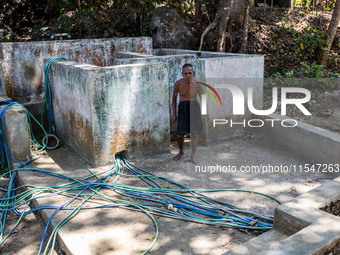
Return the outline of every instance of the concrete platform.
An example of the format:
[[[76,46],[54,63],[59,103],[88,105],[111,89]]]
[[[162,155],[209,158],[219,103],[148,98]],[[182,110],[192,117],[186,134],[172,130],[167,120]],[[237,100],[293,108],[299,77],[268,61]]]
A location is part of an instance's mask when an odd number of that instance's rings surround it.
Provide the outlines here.
[[[112,209],[107,208],[82,211],[74,218],[59,230],[57,239],[63,251],[67,254],[139,254],[146,250],[152,243],[155,233],[155,229],[151,220],[144,214],[123,209]],[[337,174],[317,173],[285,173],[281,172],[242,174],[238,173],[195,175],[191,173],[192,167],[188,161],[190,156],[186,155],[179,161],[175,162],[171,159],[177,152],[176,144],[173,142],[171,153],[152,158],[146,158],[134,161],[137,165],[154,173],[171,178],[191,188],[232,188],[245,189],[263,192],[276,197],[284,203],[334,178]],[[156,217],[160,230],[159,239],[149,254],[221,254],[232,248],[253,238],[256,233],[245,232],[229,228],[228,229],[164,218]],[[283,151],[273,146],[263,146],[253,140],[238,139],[228,142],[206,147],[199,147],[197,153],[200,160],[200,164],[212,162],[222,165],[230,164],[238,169],[250,163],[254,165],[266,164],[277,165],[297,165],[306,163],[302,159],[296,158],[288,152]],[[46,169],[78,178],[83,178],[89,175],[88,171],[69,156],[63,147],[49,152],[30,166]],[[209,195],[248,210],[253,210],[264,214],[273,215],[274,211],[278,204],[274,201],[252,193],[218,192]],[[66,184],[67,181],[24,170],[18,174],[21,184],[29,184],[39,186],[50,186]],[[34,205],[61,205],[70,198],[60,196],[39,198]],[[51,230],[70,212],[60,211],[53,218],[51,222]],[[118,182],[139,186],[145,186],[140,181],[121,177]],[[39,213],[46,222],[54,211],[45,209]],[[109,190],[101,190],[102,193],[113,198],[122,198]],[[103,171],[105,167],[90,169],[96,173]],[[92,201],[84,205],[96,204],[100,201]],[[189,153],[189,144],[185,143],[185,149]],[[72,205],[80,203],[76,200]]]
[[[339,199],[340,183],[340,177],[328,182],[323,185],[312,190],[276,208],[274,215],[274,228],[268,232],[260,236],[225,253],[225,255],[240,254],[244,255],[249,254],[274,254],[280,255],[289,254],[302,254],[300,255],[310,254],[317,255],[326,254],[336,247],[339,247],[340,235],[340,218],[319,209]]]

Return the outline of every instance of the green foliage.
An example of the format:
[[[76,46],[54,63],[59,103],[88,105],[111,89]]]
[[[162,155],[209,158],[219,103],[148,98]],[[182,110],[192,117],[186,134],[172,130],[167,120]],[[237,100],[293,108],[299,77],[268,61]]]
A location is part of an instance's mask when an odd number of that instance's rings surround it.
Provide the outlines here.
[[[143,7],[142,14],[143,12],[142,30],[142,36],[148,36],[148,29],[149,23],[151,19],[151,14],[157,4],[164,2],[163,0],[145,0]],[[175,0],[174,2],[176,2]]]
[[[322,65],[319,65],[315,62],[313,62],[310,66],[308,62],[301,62],[302,67],[301,70],[301,74],[303,77],[312,78],[320,78],[325,77],[324,69]]]
[[[61,12],[61,17],[60,15],[59,20],[55,29],[55,33],[66,33],[71,34],[71,28],[69,24],[70,18],[70,17],[65,14],[65,10],[63,7],[60,12]]]
[[[310,61],[317,60],[317,56],[320,51],[327,46],[326,40],[327,34],[326,36],[326,32],[310,28],[308,31],[303,34],[295,34],[294,43],[294,47],[293,45],[292,49],[298,60],[302,61],[306,61],[308,60]]]
[[[209,38],[213,41],[217,41],[219,36],[217,32],[213,30],[209,32]]]
[[[284,71],[284,77],[287,78],[292,78],[296,76],[295,73],[296,72],[295,69],[293,69],[289,71]]]
[[[43,18],[41,19],[37,22],[35,23],[33,27],[33,31],[36,31],[38,33],[42,27],[46,26],[47,22],[45,19],[45,17],[41,17]]]
[[[325,11],[334,10],[335,5],[336,1],[337,0],[322,0],[317,3],[317,8]]]
[[[0,174],[3,174],[8,172],[9,171],[8,164],[1,163],[0,166]]]
[[[68,11],[68,10],[73,8],[73,1],[67,0],[48,0],[49,5],[55,10],[56,10],[61,14],[63,14]]]
[[[291,28],[286,26],[289,22],[289,15],[286,15],[286,16],[283,20],[281,24],[282,24],[282,30],[285,32],[291,32],[292,30]]]
[[[340,61],[339,56],[336,52],[336,54],[332,54],[330,55],[331,59],[330,58],[330,63],[335,66],[338,66],[339,61],[340,63],[339,59]]]
[[[273,74],[272,77],[278,79],[283,78],[283,77],[280,72],[277,72]]]
[[[80,10],[76,13],[76,17],[79,19],[80,18],[89,16],[93,16],[93,14],[94,6],[92,4],[84,3],[81,9],[82,10]]]
[[[264,85],[266,88],[277,87],[296,87],[305,88],[309,90],[313,93],[313,91],[319,91],[321,92],[334,89],[334,83],[330,78],[335,77],[339,77],[340,75],[339,73],[326,72],[322,65],[318,65],[315,61],[311,65],[307,62],[300,62],[301,67],[299,71],[294,69],[288,71],[278,72],[273,74],[271,78],[265,79]],[[310,103],[313,104],[313,102]]]
[[[326,77],[323,66],[319,65],[315,62],[311,64],[305,61],[300,63],[301,66],[300,71],[298,71],[294,69],[286,71],[283,71],[283,75],[279,72],[276,73],[271,76],[276,79],[281,78],[294,78],[298,77],[303,78],[321,78]]]
[[[308,10],[310,10],[316,8],[319,10],[323,10],[325,11],[329,10],[333,10],[335,6],[336,0],[324,0],[318,1],[316,6],[313,5],[313,1],[311,0],[294,0],[294,6],[297,7],[304,8]]]
[[[143,14],[144,12],[144,17],[142,27],[142,36],[147,36],[148,34],[148,28],[149,24],[151,17],[150,19],[149,7],[146,3],[144,6]],[[151,2],[151,0],[148,0],[148,2]]]
[[[125,8],[129,9],[130,8],[138,8],[144,5],[150,5],[154,6],[159,5],[166,2],[165,0],[146,0],[142,1],[136,0],[113,0],[112,3],[112,7],[117,9],[121,9]],[[105,5],[107,4],[107,0],[99,0],[100,4]],[[171,1],[176,4],[177,1],[173,1],[175,0]]]

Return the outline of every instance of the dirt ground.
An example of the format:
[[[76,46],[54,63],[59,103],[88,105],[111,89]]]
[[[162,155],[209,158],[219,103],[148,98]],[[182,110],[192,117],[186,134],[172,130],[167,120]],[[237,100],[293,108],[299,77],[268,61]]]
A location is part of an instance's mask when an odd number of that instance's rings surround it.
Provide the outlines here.
[[[186,139],[185,148],[187,154],[180,160],[176,162],[171,159],[177,152],[177,146],[174,140],[171,145],[171,153],[149,158],[132,160],[135,164],[156,174],[168,177],[191,188],[217,189],[222,188],[253,190],[271,195],[283,202],[287,201],[337,176],[335,175],[317,174],[296,172],[284,173],[277,171],[270,173],[248,173],[208,174],[198,175],[194,173],[196,166],[211,165],[227,165],[234,166],[238,169],[243,166],[249,165],[296,166],[307,163],[291,154],[269,144],[264,145],[250,139],[239,139],[211,146],[199,146],[196,154],[200,161],[195,167],[189,161],[189,139]],[[230,228],[219,228],[195,223],[163,218],[156,216],[160,231],[159,239],[149,254],[221,254],[238,244],[245,242],[262,232],[259,231],[247,231]],[[118,227],[121,233],[134,238],[120,243],[119,238],[115,240],[108,240],[100,245],[103,250],[106,245],[114,243],[115,250],[107,254],[139,254],[145,245],[149,243],[154,232],[152,222],[148,219],[135,212],[127,213],[123,210],[117,210],[117,217],[123,220],[125,224],[121,226],[114,223],[112,227]],[[45,225],[40,218],[30,214],[22,220],[12,235],[5,241],[0,250],[1,254],[18,255],[37,254]],[[245,209],[253,210],[265,214],[272,215],[277,202],[265,197],[251,193],[227,192],[217,192],[209,195]],[[48,162],[53,162],[64,170],[66,166],[77,165],[67,154],[65,149],[61,148],[52,151],[34,163],[46,167]],[[6,229],[10,229],[15,224],[18,217],[11,212],[7,218]],[[1,188],[6,187],[7,179],[1,178],[0,183]],[[97,249],[91,254],[104,254]],[[88,213],[78,215],[85,220]],[[60,250],[53,253],[63,254]],[[101,169],[91,169],[96,172]],[[119,179],[123,183],[127,181]]]

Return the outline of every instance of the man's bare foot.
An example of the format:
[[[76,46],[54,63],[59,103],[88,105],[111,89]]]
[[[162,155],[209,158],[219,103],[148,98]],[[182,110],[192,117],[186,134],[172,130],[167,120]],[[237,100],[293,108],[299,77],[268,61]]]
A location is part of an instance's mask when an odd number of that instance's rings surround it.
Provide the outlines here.
[[[200,162],[198,160],[194,158],[190,158],[190,162],[194,164],[198,164]]]
[[[181,158],[184,154],[184,152],[179,152],[173,159],[173,160],[178,161],[180,158],[181,160]]]

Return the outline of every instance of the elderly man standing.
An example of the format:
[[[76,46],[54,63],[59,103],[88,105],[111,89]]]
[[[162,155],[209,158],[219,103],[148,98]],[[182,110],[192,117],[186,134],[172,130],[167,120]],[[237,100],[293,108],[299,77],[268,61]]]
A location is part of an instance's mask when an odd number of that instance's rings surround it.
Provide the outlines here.
[[[177,128],[177,137],[179,148],[179,152],[173,159],[177,161],[184,155],[183,147],[184,143],[184,138],[185,134],[191,133],[191,151],[190,162],[197,164],[199,160],[195,159],[195,154],[198,142],[198,133],[203,132],[201,115],[200,106],[197,100],[197,94],[201,99],[202,91],[202,86],[200,83],[193,79],[195,73],[191,64],[185,64],[182,68],[182,74],[183,78],[179,80],[175,83],[174,88],[172,100],[172,113],[171,120],[174,124],[178,119]],[[176,112],[176,101],[178,93],[180,94],[180,102],[178,106],[178,118]]]

